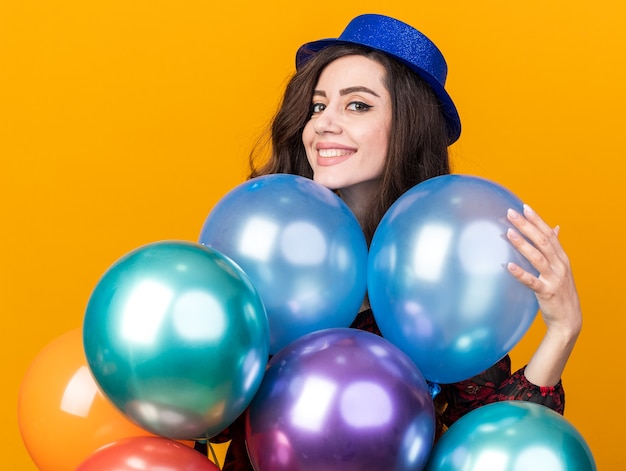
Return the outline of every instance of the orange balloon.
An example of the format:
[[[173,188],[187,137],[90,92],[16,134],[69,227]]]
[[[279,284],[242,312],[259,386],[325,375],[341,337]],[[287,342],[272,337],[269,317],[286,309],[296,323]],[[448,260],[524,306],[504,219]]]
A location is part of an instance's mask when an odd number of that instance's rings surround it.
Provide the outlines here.
[[[99,448],[123,438],[137,436],[155,436],[132,423],[101,392],[91,374],[84,353],[81,329],[75,329],[59,337],[44,348],[30,365],[22,381],[18,401],[18,422],[23,441],[32,459],[41,471],[72,471]]]

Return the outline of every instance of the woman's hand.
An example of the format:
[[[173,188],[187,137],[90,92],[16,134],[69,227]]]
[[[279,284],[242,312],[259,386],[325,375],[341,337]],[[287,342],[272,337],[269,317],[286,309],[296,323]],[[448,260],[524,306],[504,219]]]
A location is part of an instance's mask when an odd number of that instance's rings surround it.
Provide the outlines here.
[[[513,263],[509,263],[507,268],[512,275],[535,292],[547,330],[543,341],[526,367],[525,374],[530,383],[540,386],[552,386],[558,383],[582,327],[582,315],[578,296],[569,260],[558,239],[559,227],[552,228],[541,219],[529,206],[525,205],[523,216],[510,208],[507,217],[517,230],[510,229],[507,234],[508,239],[533,266],[539,273],[537,277]]]

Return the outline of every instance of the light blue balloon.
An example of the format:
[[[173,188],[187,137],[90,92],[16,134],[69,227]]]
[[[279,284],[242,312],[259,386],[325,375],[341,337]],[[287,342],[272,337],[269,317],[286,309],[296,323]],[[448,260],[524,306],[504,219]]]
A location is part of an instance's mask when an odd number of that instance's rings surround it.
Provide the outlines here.
[[[537,471],[541,470],[560,471],[593,471],[597,469],[591,450],[581,434],[564,417],[545,406],[535,403],[520,401],[505,401],[487,405],[474,410],[457,421],[443,435],[433,448],[425,471]]]
[[[90,297],[85,314],[83,330],[84,349],[89,366],[102,391],[122,413],[138,425],[155,434],[174,439],[189,439],[213,436],[232,423],[247,407],[259,387],[269,356],[269,327],[262,301],[247,277],[235,263],[219,252],[196,243],[169,241],[146,245],[127,254],[112,265],[100,279]]]
[[[368,290],[373,313],[383,335],[411,357],[428,380],[439,383],[454,383],[471,377],[485,370],[509,352],[531,325],[537,313],[538,303],[533,292],[514,278],[506,268],[507,262],[514,262],[533,274],[537,272],[506,238],[507,229],[512,226],[506,219],[508,207],[522,212],[522,202],[502,186],[482,178],[462,175],[445,175],[422,182],[408,191],[386,212],[373,237],[368,260]]]
[[[330,190],[304,177],[285,174],[275,174],[252,179],[234,188],[216,204],[206,219],[199,238],[200,243],[220,251],[235,261],[250,278],[258,291],[267,311],[270,328],[270,353],[274,354],[289,343],[306,334],[327,328],[348,327],[356,316],[363,301],[366,287],[367,247],[364,235],[355,217],[346,204]]]

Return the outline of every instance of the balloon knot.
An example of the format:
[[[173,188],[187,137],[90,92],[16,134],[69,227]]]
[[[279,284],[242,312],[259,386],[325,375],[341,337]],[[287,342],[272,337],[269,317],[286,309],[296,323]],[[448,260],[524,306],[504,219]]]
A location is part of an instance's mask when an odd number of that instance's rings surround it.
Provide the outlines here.
[[[429,392],[431,396],[431,399],[434,399],[441,392],[441,388],[439,384],[434,382],[427,381]]]

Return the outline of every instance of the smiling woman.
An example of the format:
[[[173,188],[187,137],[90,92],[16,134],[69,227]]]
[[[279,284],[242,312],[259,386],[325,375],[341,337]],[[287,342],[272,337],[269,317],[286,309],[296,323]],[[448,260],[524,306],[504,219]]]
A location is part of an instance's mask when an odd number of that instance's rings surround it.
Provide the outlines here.
[[[251,160],[251,178],[278,173],[287,173],[311,178],[336,192],[354,212],[369,242],[386,211],[407,191],[425,180],[449,174],[448,146],[457,140],[462,129],[455,105],[445,89],[447,65],[440,51],[426,36],[408,24],[386,16],[368,14],[354,18],[338,38],[321,40],[302,45],[296,55],[296,72],[287,85],[281,106],[271,124],[271,154],[269,160],[259,165],[254,151]],[[525,204],[523,211],[504,210],[499,218],[513,226],[506,235],[515,252],[530,262],[537,272],[530,273],[514,262],[505,263],[512,277],[534,292],[547,327],[545,337],[526,367],[512,373],[508,355],[480,374],[453,384],[443,384],[436,400],[438,435],[464,414],[485,404],[510,399],[536,402],[563,413],[564,392],[560,379],[580,331],[582,315],[569,261],[558,240],[558,233]],[[252,470],[247,457],[242,419],[214,440],[232,439],[224,470]],[[381,334],[366,299],[352,327]]]
[[[276,173],[292,173],[315,179],[315,171],[320,169],[320,162],[309,163],[316,150],[309,144],[311,140],[336,144],[358,139],[349,145],[362,144],[356,150],[368,164],[368,168],[357,170],[360,177],[330,186],[344,198],[359,220],[367,238],[371,238],[380,220],[388,208],[400,195],[420,181],[449,173],[448,148],[460,135],[460,123],[454,105],[440,83],[436,89],[405,65],[382,49],[372,48],[358,42],[360,22],[384,17],[365,15],[346,31],[356,39],[352,43],[344,32],[344,39],[335,43],[325,41],[306,44],[299,49],[297,56],[298,71],[287,85],[282,104],[272,124],[272,158],[260,166],[256,164],[258,149],[253,150],[250,177]],[[430,44],[428,57],[416,60],[431,72],[421,72],[429,76],[429,81],[438,83],[432,74],[445,83],[446,68],[445,62],[436,47],[419,32],[407,26],[421,46],[426,40]],[[325,184],[349,173],[342,169],[349,166],[354,173],[357,159],[348,159],[323,170]],[[394,26],[401,23],[389,18],[391,28],[386,32],[387,38],[368,38],[375,42],[396,41]],[[331,96],[332,90],[323,87],[336,87],[335,93],[344,100],[341,122],[335,110],[341,102]],[[346,102],[340,91],[352,93],[353,99]],[[356,88],[369,88],[374,93],[356,92]],[[385,163],[377,168],[373,161],[378,159]],[[366,125],[372,135],[364,136]],[[350,199],[351,191],[362,187],[363,191],[354,192]],[[355,92],[361,100],[354,100]]]

